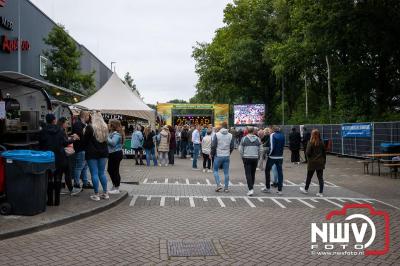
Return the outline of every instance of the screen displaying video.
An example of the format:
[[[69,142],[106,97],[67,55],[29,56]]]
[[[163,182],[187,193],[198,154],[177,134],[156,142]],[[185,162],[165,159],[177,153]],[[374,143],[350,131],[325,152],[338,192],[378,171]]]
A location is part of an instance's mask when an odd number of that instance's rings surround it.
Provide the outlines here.
[[[265,120],[265,104],[249,104],[245,105],[234,105],[234,124],[237,125],[247,125],[264,124]]]

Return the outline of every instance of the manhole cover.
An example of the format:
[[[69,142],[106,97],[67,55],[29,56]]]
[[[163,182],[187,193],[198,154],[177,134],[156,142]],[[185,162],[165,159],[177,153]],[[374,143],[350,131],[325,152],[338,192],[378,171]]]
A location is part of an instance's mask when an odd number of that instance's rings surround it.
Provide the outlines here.
[[[211,240],[168,240],[168,253],[170,257],[191,257],[196,256],[194,257],[203,256],[216,256],[218,255],[213,244]]]

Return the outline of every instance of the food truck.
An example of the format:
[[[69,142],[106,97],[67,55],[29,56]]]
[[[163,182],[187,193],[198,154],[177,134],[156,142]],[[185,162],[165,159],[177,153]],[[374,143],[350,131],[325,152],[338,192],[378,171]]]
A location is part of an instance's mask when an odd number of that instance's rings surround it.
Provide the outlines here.
[[[71,123],[72,113],[66,100],[71,99],[75,102],[79,101],[85,96],[64,88],[42,81],[20,73],[9,71],[4,71],[0,73],[0,144],[2,149],[34,149],[38,146],[37,136],[45,120],[45,115],[51,112],[55,113],[56,117],[66,116]]]

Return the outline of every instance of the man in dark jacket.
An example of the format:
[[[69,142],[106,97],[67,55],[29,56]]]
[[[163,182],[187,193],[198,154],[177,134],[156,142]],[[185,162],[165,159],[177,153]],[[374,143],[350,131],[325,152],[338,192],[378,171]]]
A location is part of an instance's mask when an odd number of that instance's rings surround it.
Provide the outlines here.
[[[299,132],[297,132],[295,126],[294,128],[293,126],[292,131],[289,135],[289,148],[291,152],[291,162],[299,164],[300,162],[300,156],[301,140],[301,136]]]
[[[90,115],[89,117],[89,112],[85,111],[81,111],[78,120],[73,124],[72,129],[72,133],[78,135],[80,139],[74,143],[75,157],[74,174],[73,172],[74,184],[73,194],[77,194],[81,191],[80,180],[81,175],[82,177],[83,184],[82,188],[87,189],[93,188],[93,186],[89,183],[87,175],[87,171],[88,167],[85,158],[85,152],[82,143],[83,137],[83,133],[86,126],[89,121]]]
[[[280,131],[280,130],[277,126],[273,126],[273,132],[270,136],[270,145],[269,150],[270,150],[265,169],[266,187],[260,190],[265,193],[270,193],[270,185],[271,187],[270,180],[270,172],[273,165],[276,165],[277,170],[278,174],[278,189],[277,194],[282,194],[283,180],[282,163],[283,165],[283,156],[285,141],[285,137]]]
[[[181,157],[182,159],[186,159],[188,146],[188,142],[189,138],[188,129],[186,125],[185,125],[181,133]]]
[[[72,143],[67,139],[63,129],[56,125],[56,118],[54,114],[46,114],[46,124],[39,134],[39,146],[40,150],[47,151],[52,151],[55,156],[55,165],[56,169],[55,172],[50,174],[48,181],[48,190],[47,188],[48,199],[47,204],[51,207],[53,204],[53,190],[54,192],[54,205],[58,206],[60,203],[60,195],[62,174],[66,172],[66,168],[68,167],[66,154],[64,149],[68,144]],[[78,139],[78,135],[73,135],[74,139]]]
[[[311,136],[310,132],[308,132],[306,127],[303,127],[303,136],[302,141],[304,153],[305,159],[304,163],[308,163],[306,162],[308,161],[306,151],[308,142],[310,141]]]

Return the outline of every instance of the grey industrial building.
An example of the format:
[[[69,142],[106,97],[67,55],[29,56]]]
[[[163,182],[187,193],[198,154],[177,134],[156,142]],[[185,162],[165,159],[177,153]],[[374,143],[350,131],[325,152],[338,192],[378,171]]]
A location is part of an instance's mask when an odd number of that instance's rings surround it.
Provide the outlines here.
[[[12,71],[21,73],[43,81],[45,81],[46,70],[46,64],[49,64],[48,59],[44,57],[43,51],[49,48],[43,40],[56,24],[56,23],[32,3],[28,0],[0,0],[0,71]],[[96,89],[101,88],[107,81],[112,74],[112,71],[84,46],[77,42],[75,43],[82,54],[80,61],[81,72],[88,73],[95,71],[95,81]],[[19,48],[17,40],[20,35],[21,40],[21,44]],[[20,49],[20,60],[18,54],[18,49]]]

